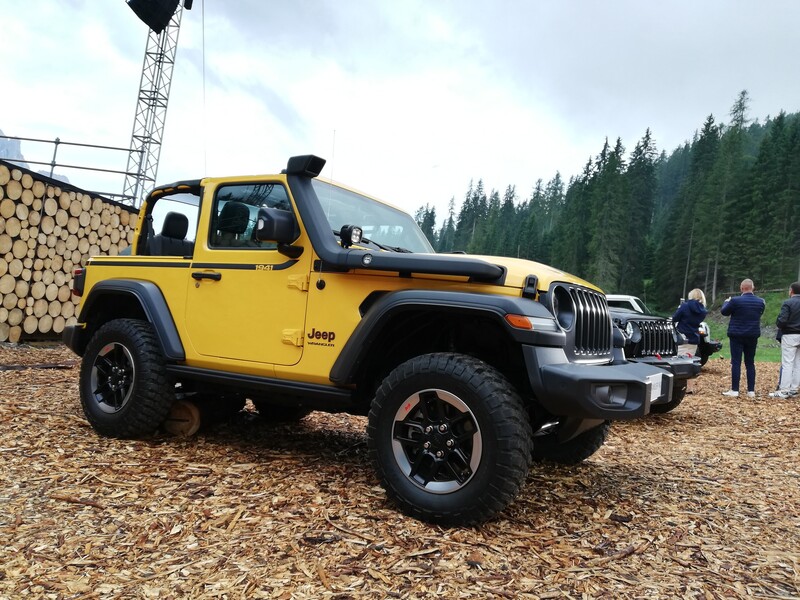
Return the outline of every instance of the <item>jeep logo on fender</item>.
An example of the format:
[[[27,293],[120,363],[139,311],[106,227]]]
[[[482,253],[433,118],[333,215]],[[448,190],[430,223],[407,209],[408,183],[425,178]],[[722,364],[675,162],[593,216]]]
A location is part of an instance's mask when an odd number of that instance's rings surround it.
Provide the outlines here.
[[[320,331],[313,327],[312,330],[307,333],[307,337],[309,345],[328,346],[332,347],[336,336],[335,332],[331,331]]]

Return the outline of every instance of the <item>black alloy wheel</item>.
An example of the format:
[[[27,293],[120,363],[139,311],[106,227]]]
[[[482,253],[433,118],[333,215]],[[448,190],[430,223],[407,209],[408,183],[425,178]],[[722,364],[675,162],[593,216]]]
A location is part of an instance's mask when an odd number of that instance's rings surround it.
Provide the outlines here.
[[[156,430],[166,418],[175,398],[175,390],[170,385],[163,356],[155,332],[149,322],[132,319],[117,319],[104,324],[91,338],[83,356],[80,375],[80,398],[85,415],[91,424],[100,434],[112,437],[129,438],[149,434]]]
[[[479,467],[482,456],[482,440],[480,428],[473,413],[461,399],[445,390],[437,389],[427,389],[411,395],[398,409],[394,419],[395,425],[392,444],[394,458],[404,475],[419,487],[432,493],[446,494],[457,490],[471,479]]]
[[[450,353],[435,353],[410,359],[393,370],[378,389],[370,410],[367,429],[370,457],[388,497],[406,513],[419,519],[444,525],[463,525],[488,520],[508,506],[524,484],[530,463],[531,429],[519,396],[508,380],[496,369],[473,357]]]

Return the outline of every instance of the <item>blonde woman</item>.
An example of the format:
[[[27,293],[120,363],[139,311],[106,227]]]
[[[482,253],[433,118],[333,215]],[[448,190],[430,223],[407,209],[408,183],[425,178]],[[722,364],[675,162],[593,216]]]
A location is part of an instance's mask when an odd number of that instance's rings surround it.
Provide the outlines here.
[[[696,354],[700,339],[699,328],[707,313],[705,296],[702,290],[695,288],[689,292],[688,299],[681,304],[672,318],[679,333],[683,334],[687,342],[678,346],[678,354],[688,354],[692,356]],[[687,393],[693,392],[695,380],[689,379],[687,385]]]

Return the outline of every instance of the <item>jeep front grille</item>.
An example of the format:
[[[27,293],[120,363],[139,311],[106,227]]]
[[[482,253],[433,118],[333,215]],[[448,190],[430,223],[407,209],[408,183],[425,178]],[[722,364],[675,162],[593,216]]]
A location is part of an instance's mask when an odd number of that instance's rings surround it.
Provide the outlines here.
[[[634,324],[639,327],[641,334],[641,341],[635,346],[635,357],[652,356],[658,355],[663,356],[672,356],[676,354],[677,350],[673,332],[673,325],[671,321],[666,319],[653,320],[633,321]]]
[[[606,356],[611,353],[612,343],[612,324],[606,301],[603,295],[588,289],[572,287],[569,292],[575,302],[576,316],[574,342],[576,355],[580,357],[595,357]]]

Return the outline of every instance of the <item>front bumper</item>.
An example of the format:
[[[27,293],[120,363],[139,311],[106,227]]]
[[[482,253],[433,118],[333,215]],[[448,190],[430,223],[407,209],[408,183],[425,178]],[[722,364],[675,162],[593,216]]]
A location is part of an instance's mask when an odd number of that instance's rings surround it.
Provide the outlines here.
[[[523,352],[533,393],[543,408],[553,415],[591,419],[614,420],[631,420],[648,414],[651,405],[669,401],[672,395],[673,374],[666,369],[650,365],[630,362],[598,365],[569,362],[561,348],[524,346]]]
[[[673,376],[675,380],[680,381],[691,379],[697,377],[701,370],[701,366],[699,357],[690,357],[685,355],[665,358],[655,356],[628,359],[628,361],[644,364],[668,370]]]

